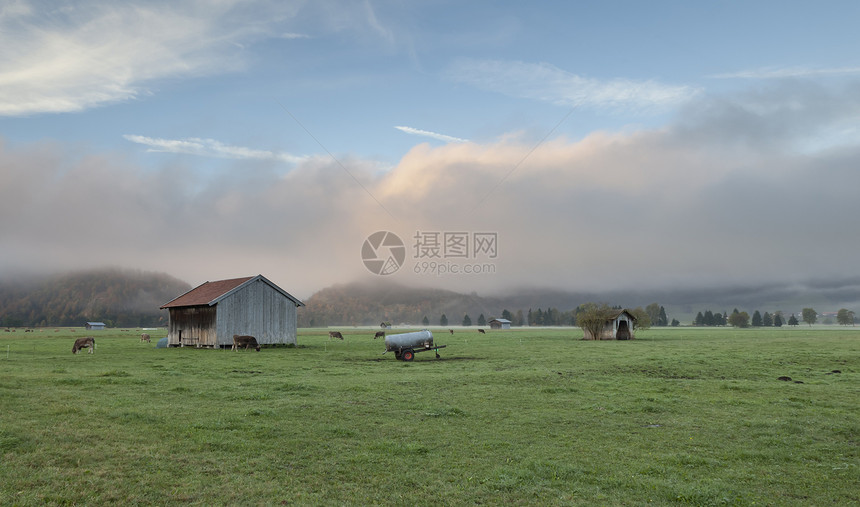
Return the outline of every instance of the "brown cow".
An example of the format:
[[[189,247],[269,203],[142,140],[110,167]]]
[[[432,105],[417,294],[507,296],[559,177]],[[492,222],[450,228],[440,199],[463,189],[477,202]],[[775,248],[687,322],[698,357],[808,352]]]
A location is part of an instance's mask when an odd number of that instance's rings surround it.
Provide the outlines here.
[[[93,337],[82,338],[76,339],[72,350],[73,354],[77,354],[78,351],[84,348],[89,348],[89,352],[90,354],[94,353],[95,346],[95,342]]]
[[[385,338],[385,332],[383,331],[379,331],[375,333],[374,339],[378,338],[380,337]]]
[[[329,335],[331,339],[338,338],[342,340],[344,340],[344,338],[341,332],[337,331],[331,331],[330,330]]]
[[[233,335],[233,345],[232,350],[237,350],[240,348],[245,348],[246,350],[249,348],[255,348],[255,350],[259,352],[261,348],[257,341],[255,337],[246,335]]]
[[[484,329],[478,329],[478,332],[482,334],[486,334]]]
[[[151,338],[149,334],[143,333],[140,336],[140,342],[145,341],[149,343],[151,343]]]
[[[453,329],[449,329],[450,334],[452,335],[454,334],[454,330]]]

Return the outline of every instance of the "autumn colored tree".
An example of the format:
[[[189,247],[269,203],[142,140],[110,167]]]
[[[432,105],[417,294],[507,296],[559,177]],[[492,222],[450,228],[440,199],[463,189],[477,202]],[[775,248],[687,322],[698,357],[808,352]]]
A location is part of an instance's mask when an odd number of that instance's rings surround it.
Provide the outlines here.
[[[576,314],[577,325],[583,329],[584,337],[587,338],[599,340],[601,336],[606,322],[616,311],[604,303],[600,305],[593,303],[588,303],[584,305],[580,305]]]
[[[747,312],[740,312],[736,310],[729,316],[728,323],[734,327],[743,328],[749,327],[750,317]]]

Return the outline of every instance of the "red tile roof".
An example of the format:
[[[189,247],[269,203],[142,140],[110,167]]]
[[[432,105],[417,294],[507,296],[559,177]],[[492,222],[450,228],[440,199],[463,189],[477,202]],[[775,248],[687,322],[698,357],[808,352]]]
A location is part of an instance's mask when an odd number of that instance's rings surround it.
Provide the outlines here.
[[[232,279],[210,282],[208,281],[163,305],[161,308],[208,305],[219,297],[236,288],[255,277],[244,277]]]

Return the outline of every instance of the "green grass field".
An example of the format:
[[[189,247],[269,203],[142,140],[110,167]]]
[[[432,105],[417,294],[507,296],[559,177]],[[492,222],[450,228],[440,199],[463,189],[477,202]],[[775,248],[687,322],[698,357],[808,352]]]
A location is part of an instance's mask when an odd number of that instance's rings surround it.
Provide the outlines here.
[[[584,342],[580,329],[530,329],[513,331],[434,333],[442,359],[430,352],[418,353],[413,363],[397,362],[370,330],[342,328],[346,341],[329,341],[326,330],[299,330],[299,348],[275,348],[253,351],[158,349],[140,341],[136,332],[113,330],[90,332],[98,340],[96,354],[71,354],[72,341],[86,332],[0,333],[0,505],[167,504],[428,505],[432,504],[609,505],[680,504],[707,505],[847,505],[860,503],[858,443],[860,432],[860,329],[670,329],[645,331],[629,342]]]

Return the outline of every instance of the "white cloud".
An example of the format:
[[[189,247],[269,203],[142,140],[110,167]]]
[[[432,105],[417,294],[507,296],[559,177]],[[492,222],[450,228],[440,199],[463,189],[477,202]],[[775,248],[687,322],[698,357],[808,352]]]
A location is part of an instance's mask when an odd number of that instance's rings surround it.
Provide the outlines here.
[[[696,89],[686,86],[669,85],[650,80],[615,79],[605,80],[584,77],[565,71],[547,63],[533,63],[514,61],[463,59],[450,66],[447,73],[451,79],[484,89],[512,96],[539,100],[566,106],[586,106],[600,108],[614,108],[637,110],[674,106],[685,102],[698,93]]]
[[[446,142],[457,142],[455,143],[469,142],[468,140],[429,131],[414,128],[406,126],[395,126],[394,128],[409,134],[428,137]]]
[[[16,116],[43,113],[74,112],[115,102],[133,99],[147,92],[148,83],[162,78],[197,76],[231,71],[243,67],[240,48],[248,41],[267,36],[268,26],[283,15],[277,2],[255,1],[252,10],[263,22],[245,19],[246,2],[231,0],[188,2],[158,2],[132,4],[97,0],[90,0],[52,9],[27,1],[18,3],[17,9],[5,9],[0,16],[0,116]]]
[[[155,138],[137,135],[126,135],[122,136],[129,141],[149,147],[148,151],[154,152],[177,153],[228,159],[247,159],[280,161],[295,164],[299,163],[307,159],[307,157],[250,148],[225,144],[213,139],[197,138],[171,139]]]
[[[794,78],[850,76],[860,74],[860,67],[845,67],[823,68],[799,67],[766,67],[764,68],[717,74],[708,77],[719,79],[773,79]]]
[[[310,38],[310,36],[306,34],[287,32],[288,33],[283,33],[278,37],[285,39],[299,39]]]

